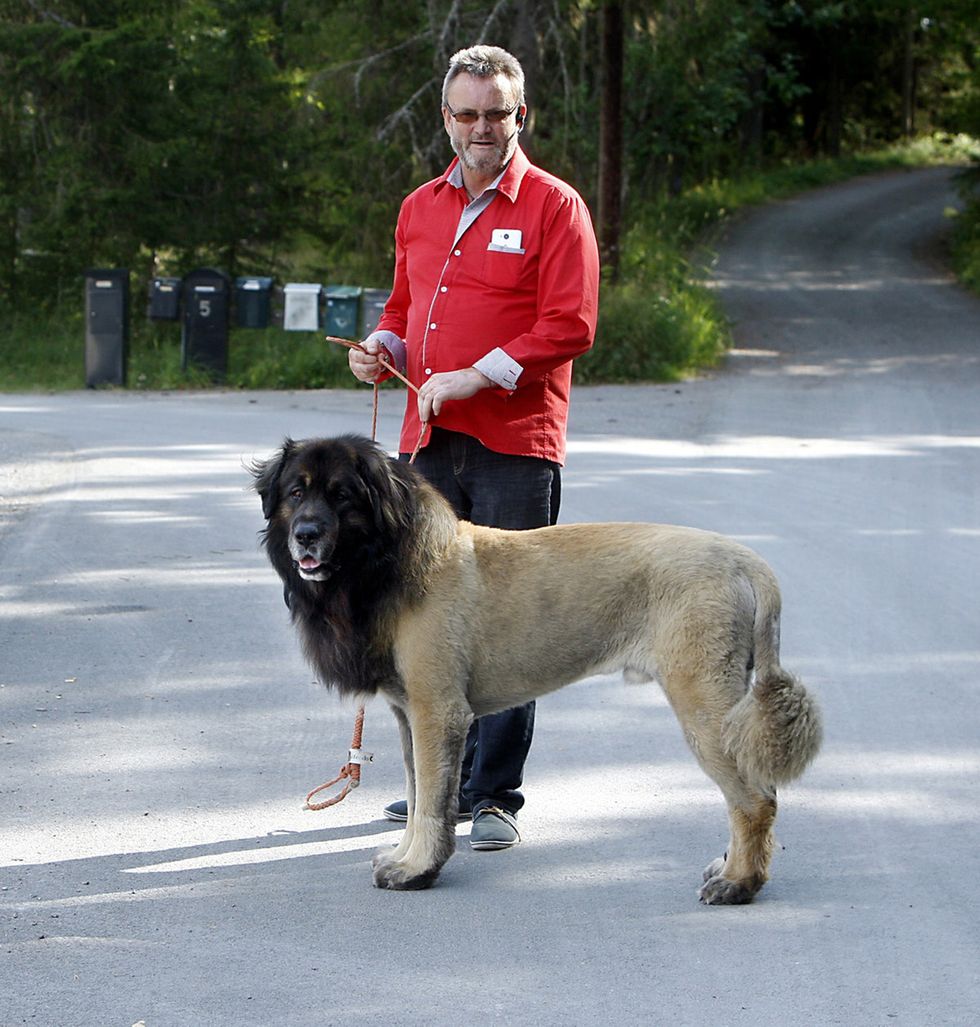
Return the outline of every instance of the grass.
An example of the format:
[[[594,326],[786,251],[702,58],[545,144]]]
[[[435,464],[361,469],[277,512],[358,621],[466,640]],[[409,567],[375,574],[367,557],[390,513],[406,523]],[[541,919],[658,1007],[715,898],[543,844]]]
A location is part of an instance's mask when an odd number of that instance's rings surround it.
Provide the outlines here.
[[[871,172],[941,163],[964,163],[977,156],[977,142],[963,137],[936,137],[870,153],[778,167],[732,179],[707,182],[676,197],[632,205],[630,226],[623,241],[620,283],[603,283],[597,339],[592,351],[575,361],[576,382],[676,381],[718,361],[729,345],[729,327],[714,297],[701,285],[712,258],[711,243],[718,226],[739,209]],[[244,389],[299,389],[355,387],[343,348],[323,342],[322,333],[233,328],[230,334],[228,370],[223,386]],[[47,314],[16,314],[0,327],[0,389],[7,391],[57,391],[84,387],[84,321],[80,286],[78,307]],[[134,315],[128,365],[129,389],[168,390],[211,387],[208,375],[182,367],[179,324],[149,321]],[[965,280],[980,289],[980,205],[974,204],[972,217],[962,218],[957,231],[955,265]]]
[[[244,389],[316,389],[354,386],[344,348],[324,342],[321,332],[288,332],[274,328],[259,330],[231,328],[228,345],[228,371],[223,386]],[[16,316],[0,329],[0,390],[14,392],[79,390],[85,386],[85,331],[83,311],[74,309],[43,317]],[[148,322],[135,317],[132,322],[127,364],[127,387],[132,390],[175,390],[213,387],[215,383],[207,373],[192,366],[182,370],[181,333],[179,322]]]

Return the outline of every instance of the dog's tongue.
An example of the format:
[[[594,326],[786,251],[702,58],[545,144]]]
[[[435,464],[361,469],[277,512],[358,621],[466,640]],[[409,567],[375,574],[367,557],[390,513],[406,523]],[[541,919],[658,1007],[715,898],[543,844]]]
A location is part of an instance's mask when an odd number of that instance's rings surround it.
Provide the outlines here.
[[[320,562],[315,558],[311,556],[307,556],[300,559],[299,564],[300,568],[309,571],[314,570],[320,566]]]

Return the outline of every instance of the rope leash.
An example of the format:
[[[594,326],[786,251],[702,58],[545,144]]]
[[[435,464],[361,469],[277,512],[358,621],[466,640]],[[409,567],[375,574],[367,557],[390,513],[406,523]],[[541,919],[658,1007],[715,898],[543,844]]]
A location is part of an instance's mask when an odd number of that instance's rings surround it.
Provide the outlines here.
[[[383,368],[391,373],[418,396],[420,390],[411,381],[380,354],[375,354],[376,358]],[[379,385],[375,381],[373,389],[372,440],[376,440],[379,403]],[[333,336],[325,336],[326,341],[335,343],[352,350],[357,350],[366,353],[363,346],[359,343]],[[418,439],[409,459],[409,463],[414,463],[420,449],[425,433],[428,428],[428,422],[422,422],[421,429]]]
[[[314,789],[307,795],[304,810],[318,811],[339,803],[353,789],[359,786],[361,765],[373,761],[373,754],[361,752],[361,745],[365,708],[361,705],[356,715],[348,762],[341,767],[338,776]],[[333,797],[317,802],[311,802],[314,796],[346,778],[347,782],[342,791]]]
[[[365,708],[362,704],[356,713],[352,739],[348,755],[348,762],[343,765],[335,778],[316,787],[308,794],[303,809],[311,811],[320,811],[338,803],[360,784],[362,764],[373,762],[373,754],[363,752],[361,748]],[[400,372],[381,356],[376,355],[380,364],[418,395],[419,389]],[[376,381],[373,387],[372,440],[376,440],[379,408],[379,386]],[[337,784],[346,778],[346,784],[337,795],[318,802],[311,801],[315,795]],[[325,335],[325,340],[350,348],[366,352],[360,343]],[[423,422],[418,439],[409,461],[413,464],[419,451],[429,422]]]

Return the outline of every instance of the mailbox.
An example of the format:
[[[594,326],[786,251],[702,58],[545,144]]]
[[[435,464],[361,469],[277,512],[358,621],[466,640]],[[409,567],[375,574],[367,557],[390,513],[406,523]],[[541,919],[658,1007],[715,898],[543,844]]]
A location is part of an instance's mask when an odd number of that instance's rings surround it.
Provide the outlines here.
[[[154,320],[178,320],[180,315],[181,279],[173,277],[155,277],[151,282],[150,293],[149,317]]]
[[[284,329],[292,331],[316,331],[321,327],[320,307],[323,290],[322,285],[313,283],[288,283],[285,287]]]
[[[231,286],[229,277],[222,271],[201,267],[185,275],[182,284],[183,313],[182,328],[182,368],[196,366],[209,372],[216,378],[223,378],[227,371],[229,319]]]
[[[85,349],[85,383],[88,388],[103,385],[125,385],[129,342],[129,269],[92,269],[85,272],[85,312],[86,326]]]
[[[237,277],[235,285],[235,300],[237,316],[238,327],[262,329],[268,327],[270,322],[271,298],[273,277]]]
[[[327,334],[342,338],[351,339],[358,339],[360,298],[362,291],[358,286],[327,286],[326,293],[327,319]]]
[[[365,288],[362,293],[361,302],[361,338],[365,338],[376,328],[390,294],[388,290]]]

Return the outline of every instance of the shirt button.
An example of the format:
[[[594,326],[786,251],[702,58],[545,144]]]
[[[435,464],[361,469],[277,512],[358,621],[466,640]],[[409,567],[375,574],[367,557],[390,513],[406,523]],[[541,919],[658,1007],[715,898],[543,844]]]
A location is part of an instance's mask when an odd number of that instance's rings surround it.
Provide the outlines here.
[[[434,330],[438,327],[436,323],[431,323],[429,327],[430,327],[430,330]]]
[[[425,370],[425,374],[427,375],[431,375],[432,373],[432,369],[430,368],[426,368]]]
[[[446,293],[448,291],[448,287],[446,286],[442,286],[440,290],[442,293]]]
[[[461,250],[457,249],[454,251],[454,255],[458,257],[461,256]]]

